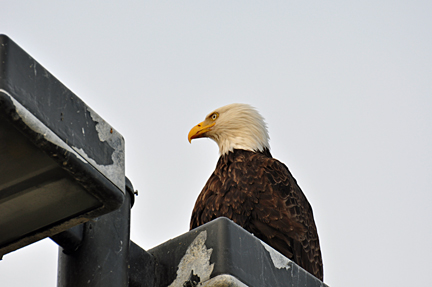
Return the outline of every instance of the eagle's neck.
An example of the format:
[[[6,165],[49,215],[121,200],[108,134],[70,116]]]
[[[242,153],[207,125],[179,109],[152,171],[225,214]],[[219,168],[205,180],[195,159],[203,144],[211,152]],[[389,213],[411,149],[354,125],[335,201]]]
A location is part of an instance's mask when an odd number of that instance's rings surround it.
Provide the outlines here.
[[[264,129],[261,131],[257,129],[253,134],[250,130],[245,130],[239,129],[231,131],[227,129],[222,131],[213,138],[217,143],[219,148],[219,152],[221,156],[233,151],[237,149],[240,150],[245,150],[255,152],[262,152],[265,150],[269,150],[268,135],[266,130]]]
[[[220,155],[224,155],[235,150],[245,150],[255,152],[260,152],[268,148],[263,146],[258,143],[250,144],[250,141],[245,140],[245,139],[240,137],[236,137],[236,138],[228,140],[223,140],[218,144],[219,148],[219,151]]]

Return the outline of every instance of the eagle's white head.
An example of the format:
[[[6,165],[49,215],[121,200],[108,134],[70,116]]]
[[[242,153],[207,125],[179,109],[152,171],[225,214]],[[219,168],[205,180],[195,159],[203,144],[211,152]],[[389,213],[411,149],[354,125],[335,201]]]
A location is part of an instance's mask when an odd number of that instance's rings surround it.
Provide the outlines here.
[[[189,143],[193,139],[207,137],[213,140],[218,144],[220,155],[226,154],[234,149],[241,149],[253,151],[263,151],[265,148],[270,149],[269,144],[269,138],[266,124],[263,117],[259,114],[257,110],[250,105],[235,103],[219,108],[207,115],[204,121],[192,128],[188,135]]]

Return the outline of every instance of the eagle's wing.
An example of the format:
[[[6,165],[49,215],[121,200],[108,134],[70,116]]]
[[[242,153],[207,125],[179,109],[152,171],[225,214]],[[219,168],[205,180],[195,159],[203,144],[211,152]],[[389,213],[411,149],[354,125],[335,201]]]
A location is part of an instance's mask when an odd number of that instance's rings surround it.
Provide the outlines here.
[[[319,240],[311,206],[294,178],[286,166],[277,160],[272,158],[266,158],[262,164],[263,172],[262,181],[268,181],[264,191],[261,195],[255,220],[251,222],[251,232],[256,229],[257,236],[261,238],[276,249],[291,259],[318,278],[323,280],[323,268]]]
[[[214,172],[205,185],[196,202],[192,215],[190,227],[192,229],[221,216],[229,218],[298,264],[321,280],[323,276],[321,254],[317,232],[313,217],[312,209],[300,188],[286,166],[278,161],[259,153],[245,152],[240,154],[221,157]]]

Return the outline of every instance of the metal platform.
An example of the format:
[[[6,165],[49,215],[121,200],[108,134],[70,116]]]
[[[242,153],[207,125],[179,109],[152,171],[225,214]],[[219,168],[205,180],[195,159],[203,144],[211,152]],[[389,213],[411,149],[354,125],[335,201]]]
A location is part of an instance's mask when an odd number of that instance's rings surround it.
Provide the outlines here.
[[[147,251],[155,257],[157,263],[155,272],[160,281],[155,286],[215,286],[262,287],[267,286],[271,287],[286,286],[323,287],[327,285],[269,246],[227,218],[221,217]]]

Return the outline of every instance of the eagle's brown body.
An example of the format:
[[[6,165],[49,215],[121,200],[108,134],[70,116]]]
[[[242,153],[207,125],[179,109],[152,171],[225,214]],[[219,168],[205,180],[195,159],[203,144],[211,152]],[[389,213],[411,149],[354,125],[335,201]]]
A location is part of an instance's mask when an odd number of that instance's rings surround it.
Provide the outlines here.
[[[311,206],[300,188],[286,166],[272,157],[268,149],[261,151],[250,151],[239,149],[235,149],[220,157],[215,170],[209,179],[198,197],[193,211],[190,226],[191,230],[218,217],[224,216],[229,218],[292,260],[319,279],[323,280],[323,267],[318,236]]]

